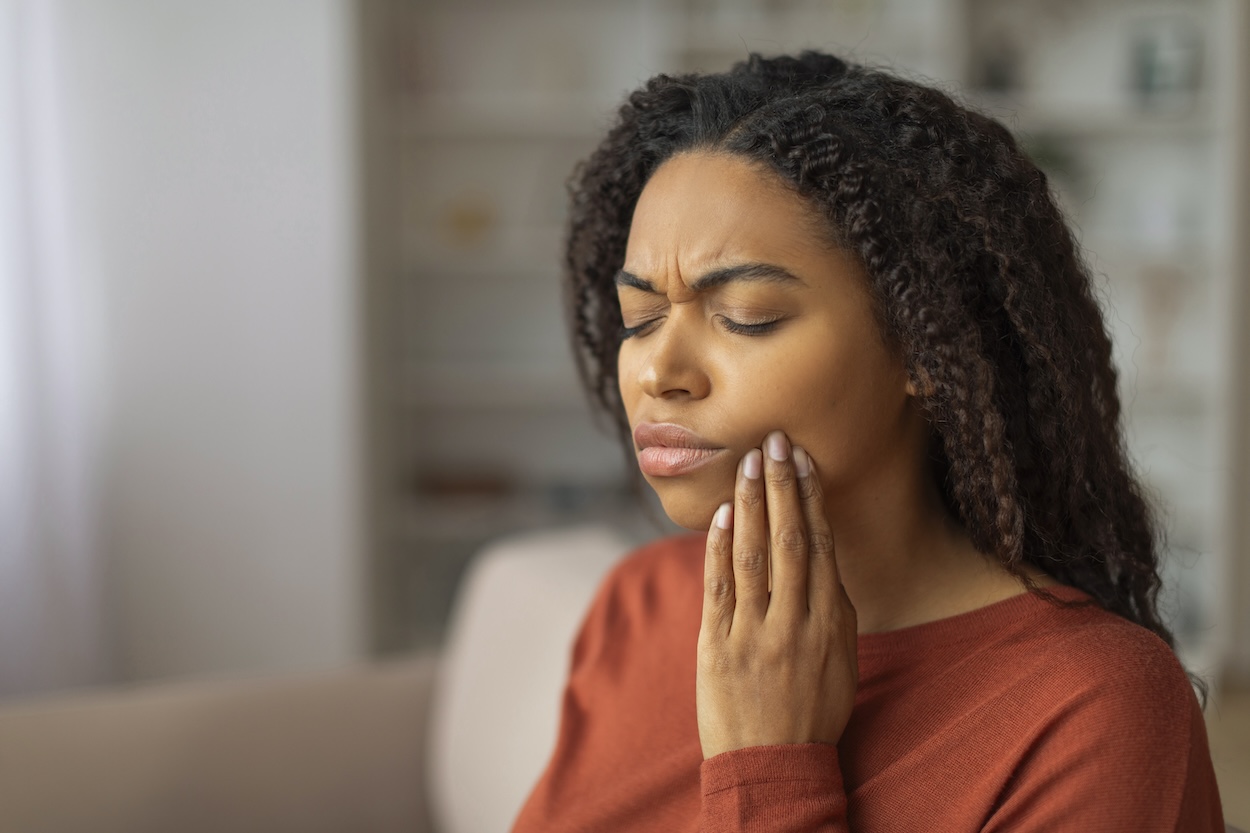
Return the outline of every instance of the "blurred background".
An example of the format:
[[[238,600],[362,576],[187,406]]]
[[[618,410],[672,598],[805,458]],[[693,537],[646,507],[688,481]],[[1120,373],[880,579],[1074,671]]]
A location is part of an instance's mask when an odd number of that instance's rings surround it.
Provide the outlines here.
[[[325,666],[439,646],[454,591],[468,558],[486,542],[519,529],[606,522],[639,542],[670,529],[627,491],[623,452],[592,418],[575,380],[560,303],[558,257],[567,173],[595,144],[624,93],[658,71],[721,70],[747,55],[818,47],[933,81],[1003,119],[1052,177],[1091,261],[1117,346],[1132,454],[1161,505],[1169,534],[1166,605],[1187,665],[1225,692],[1250,682],[1250,335],[1250,11],[1242,0],[527,0],[215,0],[0,0],[0,698],[159,678]]]

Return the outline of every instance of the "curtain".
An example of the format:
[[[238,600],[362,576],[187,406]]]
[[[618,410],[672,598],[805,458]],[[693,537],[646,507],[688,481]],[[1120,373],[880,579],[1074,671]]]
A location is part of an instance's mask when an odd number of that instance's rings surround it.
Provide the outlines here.
[[[102,462],[97,452],[104,413],[100,382],[103,358],[97,348],[98,299],[92,297],[83,230],[75,227],[69,186],[71,169],[64,149],[65,117],[57,87],[57,3],[38,0],[0,0],[0,698],[107,681],[112,677],[100,541],[97,477]]]

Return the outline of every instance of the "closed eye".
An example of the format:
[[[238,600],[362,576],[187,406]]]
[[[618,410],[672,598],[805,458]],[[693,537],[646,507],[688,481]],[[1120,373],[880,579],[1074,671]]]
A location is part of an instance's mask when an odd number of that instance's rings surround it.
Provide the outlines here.
[[[736,334],[751,336],[759,336],[775,330],[781,322],[780,318],[762,322],[748,323],[735,321],[724,316],[720,316],[724,327],[729,331]],[[628,339],[640,334],[649,327],[661,319],[656,318],[632,327],[621,327],[619,334],[622,340]]]
[[[619,332],[621,340],[625,340],[633,337],[660,319],[653,319],[632,327],[622,326]]]
[[[772,331],[776,329],[782,319],[774,319],[769,321],[754,323],[746,323],[738,322],[722,316],[725,328],[734,333],[751,336],[764,334]]]

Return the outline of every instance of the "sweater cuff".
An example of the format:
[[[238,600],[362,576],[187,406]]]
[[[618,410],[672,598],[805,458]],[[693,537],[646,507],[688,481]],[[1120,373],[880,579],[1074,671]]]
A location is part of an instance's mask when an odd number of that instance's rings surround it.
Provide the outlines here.
[[[720,754],[704,761],[701,766],[701,809],[699,830],[707,833],[847,833],[847,806],[836,747],[828,744],[801,744],[751,747]]]
[[[779,782],[812,781],[822,785],[822,791],[842,792],[843,788],[837,749],[834,745],[817,743],[749,747],[719,754],[701,763],[701,791],[704,797],[727,789]]]

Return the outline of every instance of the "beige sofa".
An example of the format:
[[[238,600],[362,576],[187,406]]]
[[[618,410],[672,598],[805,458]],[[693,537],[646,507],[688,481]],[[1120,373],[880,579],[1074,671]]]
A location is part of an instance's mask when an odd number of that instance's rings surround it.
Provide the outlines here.
[[[457,600],[446,648],[440,653],[322,673],[160,684],[50,698],[0,707],[0,831],[7,833],[189,833],[193,831],[487,833],[505,831],[551,751],[571,638],[601,576],[629,547],[623,538],[603,528],[585,528],[518,536],[490,547],[476,560]]]
[[[572,635],[603,573],[629,548],[623,539],[601,528],[517,536],[485,550],[476,561],[457,600],[447,644],[442,653],[323,673],[137,686],[131,689],[72,695],[0,707],[0,833],[260,833],[498,833],[505,830],[540,771],[554,741],[559,701]]]

